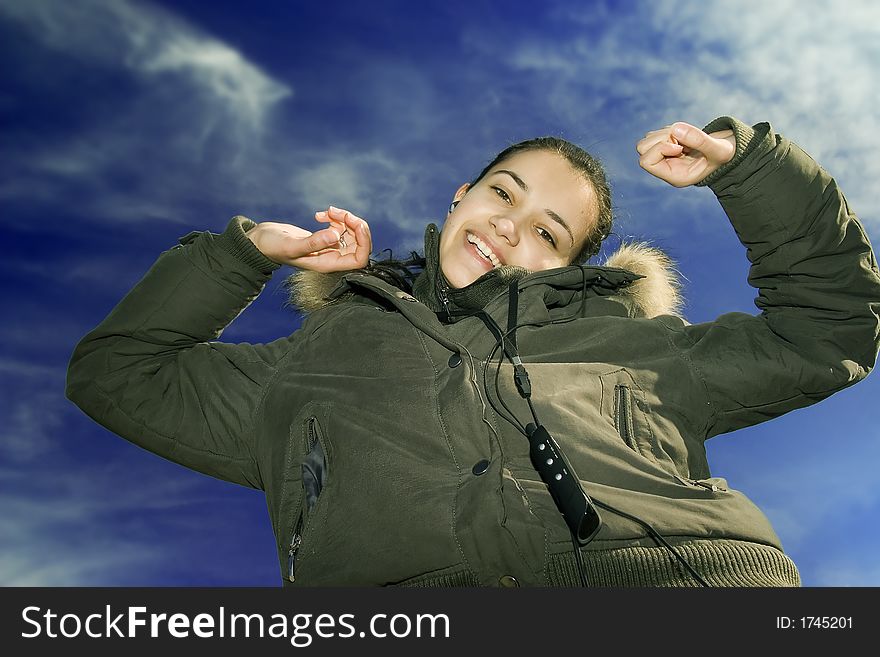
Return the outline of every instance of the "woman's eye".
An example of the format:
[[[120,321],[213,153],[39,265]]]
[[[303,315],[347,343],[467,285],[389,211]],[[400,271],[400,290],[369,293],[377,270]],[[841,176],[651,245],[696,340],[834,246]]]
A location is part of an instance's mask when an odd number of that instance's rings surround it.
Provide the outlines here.
[[[555,247],[556,243],[551,233],[543,228],[538,228],[539,233],[543,239],[547,241],[553,246]]]
[[[502,189],[498,187],[493,187],[497,195],[503,199],[506,203],[511,203],[511,200],[508,194]]]

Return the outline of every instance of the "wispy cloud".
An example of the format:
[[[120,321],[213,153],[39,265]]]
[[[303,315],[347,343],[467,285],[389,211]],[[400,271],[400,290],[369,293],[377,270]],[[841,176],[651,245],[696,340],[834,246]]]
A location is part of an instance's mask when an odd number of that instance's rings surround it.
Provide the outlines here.
[[[213,560],[188,559],[212,533],[223,532],[226,521],[238,527],[254,527],[251,500],[243,489],[236,495],[222,500],[224,484],[141,453],[131,461],[131,448],[120,439],[113,440],[63,396],[64,367],[31,363],[9,355],[0,357],[0,505],[0,586],[100,586],[143,585],[179,581],[181,577],[213,583],[252,583],[260,570],[234,574],[220,571],[215,565],[227,557],[227,545],[217,546]]]
[[[59,368],[27,362],[7,357],[0,357],[0,389],[3,393],[0,399],[0,463],[23,465],[33,463],[51,451],[63,426],[65,412],[69,404],[62,398],[60,382],[64,380],[64,371]]]
[[[280,100],[292,94],[290,87],[274,80],[229,45],[211,36],[179,17],[154,5],[126,0],[84,0],[76,3],[15,2],[0,4],[0,15],[16,22],[46,46],[70,56],[109,68],[125,68],[141,79],[164,77],[166,82],[174,84],[174,75],[183,78],[180,82],[199,94],[215,110],[224,110],[220,115],[250,130],[259,130],[269,110]],[[173,111],[175,106],[162,107],[163,112]]]
[[[470,49],[525,75],[534,95],[546,97],[545,110],[565,124],[584,126],[585,135],[595,134],[609,141],[600,148],[616,182],[647,187],[652,183],[635,167],[634,144],[644,132],[680,119],[700,125],[719,115],[730,114],[750,123],[769,120],[777,130],[799,143],[839,179],[852,205],[872,231],[880,231],[880,205],[869,183],[880,176],[880,163],[874,155],[880,147],[880,138],[872,124],[876,111],[873,91],[880,87],[880,69],[874,64],[880,57],[880,9],[871,1],[849,2],[842,12],[823,2],[741,0],[711,3],[641,2],[629,10],[610,10],[600,2],[585,8],[566,3],[555,4],[553,29],[509,37],[501,47],[501,35],[473,26],[465,30],[464,41]],[[613,126],[606,124],[610,109],[617,118]],[[660,201],[680,203],[668,195]]]
[[[179,215],[181,202],[196,195],[203,197],[237,187],[237,170],[262,143],[274,108],[293,93],[290,86],[274,79],[230,45],[164,9],[143,2],[90,0],[77,3],[0,3],[0,20],[10,21],[31,38],[31,46],[57,57],[60,67],[92,84],[118,85],[120,77],[127,86],[126,93],[81,95],[77,101],[85,116],[81,127],[53,140],[41,135],[19,135],[6,149],[19,165],[0,185],[0,197],[50,204],[64,200],[94,219],[129,220],[171,219]],[[27,83],[40,86],[38,78]]]
[[[414,197],[412,190],[428,184],[424,179],[425,168],[410,168],[379,150],[363,153],[348,154],[323,151],[317,154],[315,163],[310,166],[306,157],[306,165],[301,168],[292,183],[293,189],[307,206],[324,209],[330,204],[351,209],[366,218],[378,216],[389,222],[409,236],[415,233],[421,235],[430,212],[428,205]]]
[[[133,524],[151,512],[180,506],[180,500],[193,498],[193,483],[182,484],[170,477],[159,480],[141,480],[138,486],[130,485],[131,472],[108,466],[87,466],[80,462],[75,468],[43,467],[37,471],[0,468],[0,508],[0,534],[3,538],[3,549],[0,553],[0,586],[111,586],[134,583],[147,584],[173,560],[174,541],[146,541]]]
[[[50,450],[53,444],[52,436],[57,434],[63,427],[63,415],[56,404],[58,395],[56,391],[40,389],[19,385],[17,394],[7,396],[0,404],[0,413],[4,417],[3,425],[0,429],[0,455],[6,463],[32,462]]]
[[[403,232],[402,241],[419,248],[423,225],[443,205],[418,190],[433,185],[444,166],[417,148],[434,136],[442,108],[435,85],[413,65],[390,58],[363,58],[353,51],[336,55],[347,63],[348,86],[327,100],[330,111],[350,104],[365,125],[383,126],[377,134],[348,135],[328,143],[319,135],[335,130],[331,117],[318,112],[301,125],[292,117],[275,111],[294,94],[289,83],[275,79],[233,47],[170,12],[145,2],[92,0],[82,3],[18,3],[0,8],[0,18],[17,23],[44,51],[65,57],[66,65],[97,80],[119,74],[134,86],[130,98],[116,93],[103,96],[115,106],[113,113],[88,108],[84,127],[55,141],[24,138],[9,146],[19,167],[0,184],[0,198],[70,206],[94,223],[170,220],[192,221],[183,209],[206,206],[231,214],[242,212],[261,220],[288,221],[309,227],[314,224],[310,212],[332,204],[348,208],[375,223],[387,222]]]
[[[854,564],[850,561],[841,562],[835,559],[829,559],[817,568],[815,586],[830,586],[875,587],[880,586],[880,564],[876,563],[871,564],[867,559]]]
[[[880,432],[866,410],[877,396],[880,381],[870,376],[855,387],[812,406],[768,423],[712,439],[707,446],[713,471],[727,477],[733,487],[746,493],[770,519],[786,550],[796,560],[806,585],[867,585],[878,580],[868,578],[877,567],[876,551],[869,546],[877,541],[873,520],[880,505],[880,491],[874,465],[880,460]]]

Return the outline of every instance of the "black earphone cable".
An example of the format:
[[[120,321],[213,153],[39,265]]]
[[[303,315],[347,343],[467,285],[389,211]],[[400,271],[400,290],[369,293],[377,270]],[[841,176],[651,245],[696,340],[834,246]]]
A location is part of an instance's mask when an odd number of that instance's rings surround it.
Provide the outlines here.
[[[521,396],[526,399],[536,425],[541,425],[531,399],[531,388],[527,372],[516,350],[516,329],[525,326],[539,327],[549,324],[556,324],[568,322],[583,314],[585,303],[587,282],[585,272],[581,268],[583,288],[581,303],[577,312],[563,319],[546,322],[530,322],[516,323],[516,308],[518,292],[517,283],[512,284],[510,290],[511,298],[508,317],[511,324],[506,331],[502,331],[492,317],[483,310],[477,313],[496,337],[496,342],[487,358],[483,368],[483,386],[490,404],[497,414],[506,420],[528,438],[528,434],[513,412],[503,400],[498,383],[500,376],[500,367],[506,354],[514,365],[516,383]],[[704,587],[710,586],[682,556],[650,524],[634,515],[627,513],[599,500],[591,498],[596,505],[639,524],[658,545],[664,547],[687,569],[688,573]],[[495,389],[499,401],[511,417],[506,416],[498,409],[489,393],[486,378],[488,366],[500,346],[502,349],[495,375]],[[588,586],[582,552],[578,546],[575,534],[572,530],[571,535],[582,586]],[[505,339],[509,334],[511,337],[505,345]]]
[[[655,542],[664,547],[686,568],[690,575],[698,581],[703,587],[711,587],[678,552],[674,547],[667,542],[665,538],[648,523],[638,517],[615,508],[593,497],[594,503],[604,509],[635,522],[644,528]]]

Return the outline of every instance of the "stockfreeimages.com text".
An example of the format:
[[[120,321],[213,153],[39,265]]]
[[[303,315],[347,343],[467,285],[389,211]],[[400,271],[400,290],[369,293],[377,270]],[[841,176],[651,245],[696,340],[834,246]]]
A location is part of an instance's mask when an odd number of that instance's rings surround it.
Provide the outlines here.
[[[119,613],[113,612],[110,605],[106,605],[103,613],[92,613],[83,618],[73,613],[62,614],[35,606],[27,606],[22,611],[22,619],[29,627],[20,635],[24,638],[71,638],[86,636],[92,638],[118,638],[159,637],[184,638],[192,636],[200,638],[286,638],[294,647],[308,647],[315,638],[394,637],[450,638],[450,618],[444,614],[373,614],[362,631],[356,628],[354,614],[321,614],[301,613],[290,616],[279,613],[268,615],[257,613],[229,613],[221,606],[214,614],[199,613],[192,617],[184,613],[149,613],[145,606],[132,606]]]

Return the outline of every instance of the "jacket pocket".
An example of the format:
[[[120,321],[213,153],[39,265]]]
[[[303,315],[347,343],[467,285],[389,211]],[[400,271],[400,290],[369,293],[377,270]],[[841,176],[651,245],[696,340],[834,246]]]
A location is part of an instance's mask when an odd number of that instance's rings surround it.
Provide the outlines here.
[[[306,419],[302,445],[303,458],[301,467],[302,499],[296,518],[288,552],[287,577],[290,582],[294,582],[296,578],[297,561],[301,556],[302,547],[305,540],[312,532],[317,509],[329,472],[325,440],[317,417],[313,416]]]
[[[602,392],[602,399],[601,403],[603,416],[610,420],[622,442],[631,450],[653,462],[657,462],[655,440],[651,426],[648,420],[644,393],[627,370],[623,368],[599,375]]]

